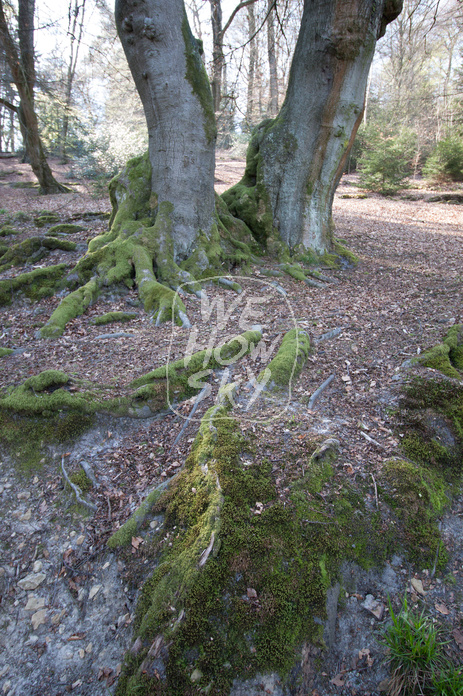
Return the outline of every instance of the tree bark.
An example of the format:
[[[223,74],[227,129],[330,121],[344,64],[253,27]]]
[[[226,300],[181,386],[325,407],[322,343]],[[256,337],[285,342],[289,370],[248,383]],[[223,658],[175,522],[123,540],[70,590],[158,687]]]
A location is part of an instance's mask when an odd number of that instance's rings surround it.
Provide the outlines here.
[[[377,39],[384,33],[385,26],[397,16],[401,9],[401,0],[305,0],[302,22],[291,68],[286,98],[277,119],[260,124],[250,144],[245,175],[240,183],[224,194],[224,199],[233,214],[243,219],[263,242],[269,246],[276,236],[294,253],[299,249],[312,249],[319,253],[330,251],[333,245],[332,201],[346,158],[362,116],[367,78]]]
[[[47,162],[40,137],[37,118],[34,108],[34,94],[33,89],[35,77],[33,42],[33,21],[35,0],[19,0],[19,12],[18,16],[19,26],[19,53],[9,31],[4,12],[2,0],[0,0],[0,38],[2,39],[5,55],[17,89],[20,101],[19,110],[19,118],[26,151],[32,168],[40,184],[40,192],[46,194],[67,192],[68,189],[56,181]]]
[[[60,139],[60,158],[63,163],[68,162],[67,153],[67,139],[68,135],[70,111],[72,100],[72,90],[77,64],[78,56],[82,38],[84,24],[85,8],[86,0],[82,0],[79,4],[79,0],[74,0],[74,7],[72,7],[72,3],[70,2],[68,11],[69,15],[68,28],[68,33],[70,36],[70,54],[65,87],[65,93],[63,118]]]
[[[255,86],[255,77],[257,61],[257,52],[256,29],[255,13],[254,6],[250,5],[248,8],[248,29],[249,51],[249,65],[248,72],[247,95],[246,120],[248,128],[251,128],[254,122],[255,102],[254,92]]]
[[[219,112],[220,108],[222,93],[222,78],[224,62],[223,47],[222,13],[221,0],[210,0],[211,10],[211,21],[213,37],[213,50],[212,73],[211,86],[214,108],[215,113]]]
[[[196,40],[191,33],[182,0],[148,0],[141,4],[134,0],[116,0],[116,25],[135,83],[143,104],[149,135],[149,155],[151,166],[152,209],[154,217],[161,204],[166,203],[172,207],[169,224],[174,246],[174,260],[182,260],[192,253],[200,230],[207,235],[213,226],[215,206],[214,191],[215,144],[216,132],[211,92]]]
[[[275,39],[274,14],[275,0],[267,0],[267,51],[269,70],[269,93],[268,116],[274,118],[278,112],[278,81],[277,70],[276,47]]]

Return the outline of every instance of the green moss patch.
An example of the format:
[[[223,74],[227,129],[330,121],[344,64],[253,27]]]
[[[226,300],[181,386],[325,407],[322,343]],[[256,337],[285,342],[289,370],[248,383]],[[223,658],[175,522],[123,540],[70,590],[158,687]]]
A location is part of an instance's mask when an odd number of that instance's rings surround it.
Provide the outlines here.
[[[418,357],[413,359],[413,362],[436,370],[450,377],[457,379],[461,378],[463,371],[463,325],[456,325],[452,327],[444,338],[442,343],[435,346]]]
[[[13,349],[3,348],[5,347],[0,347],[0,357],[4,357],[9,355],[13,353],[14,351]]]
[[[4,225],[0,230],[0,237],[5,237],[14,235],[18,234],[18,231],[12,227],[8,225]]]
[[[51,250],[58,249],[66,251],[75,251],[76,247],[75,243],[68,240],[61,240],[53,238],[39,237],[30,237],[22,242],[14,245],[0,258],[0,272],[14,266],[22,265],[27,262],[34,264],[49,254]]]
[[[383,479],[387,485],[385,496],[387,501],[395,511],[400,521],[398,533],[406,547],[411,559],[425,567],[432,568],[438,557],[437,567],[444,568],[449,557],[442,542],[438,525],[438,521],[449,501],[446,493],[447,487],[441,475],[437,472],[409,461],[393,459],[385,462],[383,470]]]
[[[249,466],[242,463],[240,453],[252,449],[252,442],[245,440],[236,421],[229,418],[226,408],[219,405],[206,412],[185,467],[160,497],[147,501],[152,514],[142,514],[143,524],[133,521],[129,531],[119,530],[109,543],[116,547],[120,541],[116,535],[125,536],[125,544],[134,532],[145,535],[144,554],[157,567],[142,589],[136,612],[135,633],[137,649],[127,655],[116,693],[120,696],[131,694],[228,694],[233,680],[276,670],[284,682],[296,662],[303,641],[321,643],[321,621],[325,616],[326,591],[333,582],[342,559],[351,559],[365,564],[370,557],[382,558],[373,542],[380,536],[372,532],[362,497],[346,484],[333,485],[336,446],[321,448],[307,461],[304,477],[293,484],[288,502],[280,503],[270,461],[257,459]],[[164,515],[164,529],[156,536],[146,532],[152,515]]]
[[[54,443],[62,444],[73,441],[93,425],[93,416],[89,414],[75,413],[65,413],[51,414],[45,418],[28,417],[6,410],[0,409],[0,442],[7,449],[19,468],[26,473],[34,473],[44,465],[49,455],[48,450],[48,445]]]
[[[65,373],[55,370],[47,370],[29,378],[21,385],[10,390],[9,394],[0,399],[0,411],[19,413],[30,415],[34,414],[48,416],[62,410],[78,411],[84,413],[92,412],[96,408],[87,397],[71,393],[67,388],[71,380]]]

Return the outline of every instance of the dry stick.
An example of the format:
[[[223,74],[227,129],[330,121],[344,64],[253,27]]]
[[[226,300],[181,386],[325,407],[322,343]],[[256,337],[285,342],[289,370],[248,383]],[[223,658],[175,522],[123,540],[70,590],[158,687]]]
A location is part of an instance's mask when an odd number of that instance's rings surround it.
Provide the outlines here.
[[[81,492],[80,488],[73,483],[70,479],[65,469],[64,464],[64,456],[62,456],[61,466],[63,473],[63,475],[66,481],[75,493],[77,501],[81,504],[87,507],[93,511],[96,511],[97,506],[87,501],[81,497]]]
[[[328,378],[312,395],[308,403],[308,409],[311,410],[315,402],[323,391],[329,386],[334,379],[335,378],[335,374],[331,374]]]
[[[367,434],[362,431],[360,431],[360,433],[367,441],[381,449],[386,449],[382,444],[377,441]]]
[[[378,495],[377,489],[377,485],[373,474],[370,471],[370,474],[372,478],[374,486],[375,494],[376,507],[379,508]]]

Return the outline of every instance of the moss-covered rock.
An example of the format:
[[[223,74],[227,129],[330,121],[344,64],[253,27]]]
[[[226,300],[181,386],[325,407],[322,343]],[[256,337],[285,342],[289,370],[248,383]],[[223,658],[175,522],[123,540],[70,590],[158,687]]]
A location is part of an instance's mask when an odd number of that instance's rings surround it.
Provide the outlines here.
[[[459,379],[463,376],[463,325],[454,325],[444,338],[442,343],[435,346],[413,359],[413,362],[436,370],[452,378]]]
[[[0,228],[0,237],[5,237],[14,235],[18,234],[18,230],[17,230],[9,225],[4,225],[4,226]]]

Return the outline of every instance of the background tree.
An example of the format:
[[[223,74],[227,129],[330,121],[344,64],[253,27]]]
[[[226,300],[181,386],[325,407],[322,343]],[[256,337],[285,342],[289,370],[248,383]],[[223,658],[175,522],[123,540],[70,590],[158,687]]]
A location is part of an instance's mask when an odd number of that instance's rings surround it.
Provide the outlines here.
[[[18,7],[18,47],[14,42],[4,13],[3,0],[0,0],[0,37],[2,41],[6,59],[19,95],[19,108],[18,113],[26,152],[33,170],[39,182],[41,193],[62,193],[68,190],[56,181],[48,164],[45,155],[39,132],[37,117],[34,106],[35,65],[34,60],[34,16],[35,0],[19,0]]]

